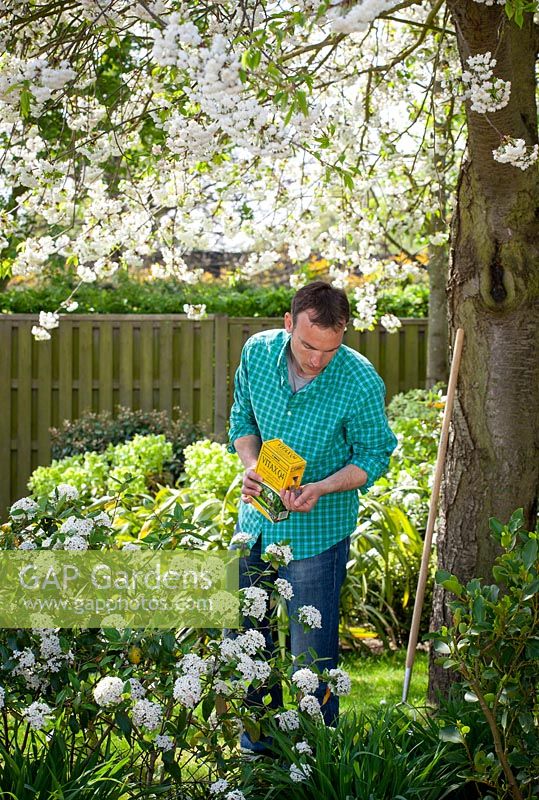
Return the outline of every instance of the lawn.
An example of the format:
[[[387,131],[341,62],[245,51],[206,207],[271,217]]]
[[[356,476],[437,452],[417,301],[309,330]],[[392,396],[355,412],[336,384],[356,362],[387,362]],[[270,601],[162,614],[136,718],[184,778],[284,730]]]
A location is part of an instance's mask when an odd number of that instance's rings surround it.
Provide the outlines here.
[[[340,710],[373,711],[385,703],[394,704],[401,701],[405,667],[406,653],[405,649],[379,655],[357,654],[347,654],[341,659],[340,666],[349,673],[352,681],[352,690],[350,695],[341,699]],[[416,706],[424,706],[427,701],[428,669],[428,654],[419,651],[416,656],[408,698],[410,704]]]

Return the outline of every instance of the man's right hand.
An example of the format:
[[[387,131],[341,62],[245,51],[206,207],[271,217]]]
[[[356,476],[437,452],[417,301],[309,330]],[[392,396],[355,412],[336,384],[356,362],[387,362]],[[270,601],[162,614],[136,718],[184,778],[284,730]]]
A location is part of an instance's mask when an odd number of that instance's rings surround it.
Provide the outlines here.
[[[244,473],[243,478],[241,498],[243,502],[250,503],[253,496],[258,496],[261,491],[260,482],[262,481],[262,477],[257,473],[254,468],[247,468]]]

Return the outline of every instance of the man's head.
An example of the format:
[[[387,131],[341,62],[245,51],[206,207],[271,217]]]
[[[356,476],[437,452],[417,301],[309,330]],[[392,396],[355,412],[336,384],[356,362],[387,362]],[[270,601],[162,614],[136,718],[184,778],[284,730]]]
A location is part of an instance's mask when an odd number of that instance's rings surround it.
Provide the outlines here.
[[[315,377],[328,365],[342,343],[343,336],[350,313],[348,300],[344,292],[322,281],[316,281],[300,289],[293,298],[291,311],[285,314],[285,328],[291,335],[290,346],[295,366],[301,374],[307,377]]]

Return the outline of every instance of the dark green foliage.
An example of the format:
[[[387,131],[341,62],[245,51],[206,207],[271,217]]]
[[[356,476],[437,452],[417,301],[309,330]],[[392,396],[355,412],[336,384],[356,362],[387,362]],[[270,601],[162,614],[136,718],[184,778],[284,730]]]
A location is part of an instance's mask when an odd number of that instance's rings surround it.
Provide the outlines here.
[[[272,761],[268,759],[256,762],[255,768],[248,772],[246,784],[252,792],[248,796],[259,800],[285,797],[289,800],[331,800],[369,799],[436,800],[443,798],[452,790],[465,782],[457,776],[458,769],[446,759],[446,754],[455,748],[453,744],[440,742],[438,722],[427,715],[422,715],[419,711],[409,714],[406,709],[388,707],[371,716],[350,714],[342,714],[335,729],[301,719],[301,730],[291,733],[282,733],[277,727],[273,732],[273,749],[277,757]],[[312,770],[306,780],[298,782],[291,779],[289,768],[293,763],[300,769],[304,766]],[[300,755],[294,747],[295,741],[307,741],[314,755]]]
[[[8,751],[0,744],[0,796],[17,800],[48,800],[52,798],[86,800],[97,798],[101,800],[126,800],[144,796],[145,792],[133,783],[128,757],[111,756],[107,761],[101,761],[98,748],[94,753],[90,749],[86,756],[83,751],[76,754],[70,753],[62,734],[57,731],[43,744],[36,737],[24,752],[15,741]]]
[[[463,586],[455,576],[443,570],[438,571],[437,580],[454,598],[450,604],[454,623],[432,635],[441,666],[457,673],[460,678],[465,701],[474,705],[477,714],[483,716],[490,730],[491,740],[487,745],[472,752],[473,766],[479,778],[496,788],[499,797],[510,796],[516,799],[536,797],[539,786],[539,713],[538,694],[539,660],[539,580],[538,533],[524,531],[522,509],[518,509],[505,526],[494,518],[489,522],[492,536],[504,551],[496,560],[492,571],[495,583],[488,586],[475,578]],[[456,729],[455,733],[466,743],[466,732]]]
[[[262,317],[282,317],[289,309],[294,290],[284,286],[259,287],[249,283],[237,283],[232,286],[223,280],[189,285],[171,280],[142,283],[122,274],[110,285],[83,284],[77,292],[75,298],[79,304],[78,313],[133,313],[142,314],[183,313],[184,304],[205,304],[207,313],[219,313],[231,316]],[[52,282],[34,287],[14,287],[0,294],[0,312],[23,313],[36,313],[42,310],[55,311],[74,288],[74,283],[60,273]],[[386,290],[381,294],[379,304],[380,313],[392,313],[398,316],[427,317],[428,288],[421,284],[414,284],[398,290]]]
[[[101,453],[105,451],[109,444],[115,445],[132,440],[135,435],[163,434],[167,440],[172,443],[173,451],[172,459],[166,466],[174,482],[181,476],[184,464],[184,448],[198,439],[202,434],[201,428],[190,421],[181,409],[174,407],[172,420],[166,411],[153,410],[149,411],[135,410],[118,406],[114,417],[110,412],[85,412],[79,419],[71,421],[65,420],[59,429],[51,428],[51,459],[60,459],[90,451]]]

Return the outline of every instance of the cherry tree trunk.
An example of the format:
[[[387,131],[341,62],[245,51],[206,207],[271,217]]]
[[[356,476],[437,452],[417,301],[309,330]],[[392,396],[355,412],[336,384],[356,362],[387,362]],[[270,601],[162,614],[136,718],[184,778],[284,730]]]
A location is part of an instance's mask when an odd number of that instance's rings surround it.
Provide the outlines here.
[[[503,8],[491,7],[468,0],[449,3],[464,70],[468,56],[490,51],[497,60],[495,76],[512,82],[509,105],[487,118],[468,109],[468,155],[459,178],[457,205],[452,225],[451,258],[448,287],[450,340],[459,326],[465,330],[465,341],[441,498],[438,543],[439,566],[456,574],[462,582],[476,576],[491,580],[491,566],[496,554],[487,523],[492,515],[504,521],[520,506],[529,525],[535,527],[539,476],[539,172],[536,165],[526,170],[494,162],[492,152],[501,144],[501,134],[524,139],[529,146],[538,143],[535,72],[537,33],[529,13],[521,30],[506,19]],[[450,619],[444,593],[436,589],[432,625],[435,629]],[[450,676],[431,662],[430,696],[447,689]]]

